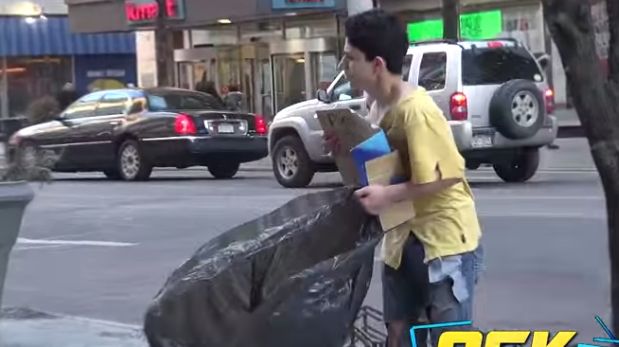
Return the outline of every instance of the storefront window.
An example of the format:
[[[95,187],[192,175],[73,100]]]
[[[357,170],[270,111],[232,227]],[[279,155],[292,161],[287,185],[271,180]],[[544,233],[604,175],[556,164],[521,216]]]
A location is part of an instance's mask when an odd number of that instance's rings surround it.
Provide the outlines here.
[[[35,57],[31,58],[9,58],[7,64],[9,111],[11,116],[24,116],[27,109],[30,103],[39,98],[46,96],[55,96],[64,84],[73,80],[72,71],[72,63],[70,57]]]
[[[337,36],[337,23],[336,18],[327,16],[326,18],[306,18],[298,20],[292,20],[286,21],[286,39],[318,38],[316,37],[333,37]]]
[[[240,27],[240,31],[241,43],[267,42],[279,40],[283,39],[283,26],[281,21],[267,21],[263,22],[242,24]]]
[[[223,25],[225,26],[214,27],[202,30],[191,30],[191,34],[192,40],[194,47],[197,47],[207,45],[233,45],[238,44],[238,27],[235,25]]]

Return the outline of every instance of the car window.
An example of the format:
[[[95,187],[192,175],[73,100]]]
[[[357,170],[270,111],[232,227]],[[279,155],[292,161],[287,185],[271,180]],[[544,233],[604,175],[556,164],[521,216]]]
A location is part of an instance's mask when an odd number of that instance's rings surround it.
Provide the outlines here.
[[[420,67],[418,85],[429,91],[445,89],[446,78],[447,58],[446,52],[437,52],[435,53],[426,53],[423,55]]]
[[[64,111],[63,116],[64,118],[71,119],[86,117],[94,116],[96,107],[98,102],[104,94],[103,92],[98,92],[89,94],[79,99],[72,104]]]
[[[120,92],[111,92],[105,94],[98,104],[96,114],[99,116],[113,115],[117,115],[122,114],[126,112],[129,105],[130,98],[127,94]]]
[[[353,89],[350,83],[344,74],[340,79],[334,87],[332,93],[332,101],[340,101],[351,100],[357,98],[363,97],[363,91],[357,89]]]
[[[406,55],[404,59],[403,65],[402,78],[404,81],[408,81],[409,76],[412,63],[413,59],[413,55]]]
[[[225,106],[214,97],[209,94],[196,92],[183,92],[158,91],[154,92],[149,92],[147,98],[150,111],[163,111],[186,110],[224,110]]]
[[[543,81],[543,75],[537,64],[527,50],[521,47],[502,47],[498,48],[476,48],[463,50],[462,55],[462,77],[464,85],[478,85],[501,84],[514,79],[524,79],[537,82]]]

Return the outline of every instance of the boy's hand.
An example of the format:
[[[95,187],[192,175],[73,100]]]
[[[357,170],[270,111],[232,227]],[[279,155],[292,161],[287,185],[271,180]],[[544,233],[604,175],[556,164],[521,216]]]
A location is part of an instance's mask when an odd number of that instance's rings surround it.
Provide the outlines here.
[[[388,192],[387,187],[380,185],[370,185],[360,189],[355,192],[356,197],[358,198],[366,211],[368,213],[372,215],[378,215],[391,204],[391,201]]]
[[[323,139],[325,143],[325,148],[326,150],[331,152],[335,155],[339,154],[339,153],[341,149],[341,144],[340,140],[336,134],[332,131],[325,131],[323,135]]]

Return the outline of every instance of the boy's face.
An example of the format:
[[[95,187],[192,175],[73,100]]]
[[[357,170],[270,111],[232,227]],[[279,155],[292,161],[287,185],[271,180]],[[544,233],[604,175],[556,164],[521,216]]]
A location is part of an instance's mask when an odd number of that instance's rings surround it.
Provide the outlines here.
[[[379,71],[377,62],[378,58],[373,61],[368,61],[364,53],[360,50],[352,45],[346,40],[344,51],[344,56],[341,63],[347,79],[351,82],[351,86],[356,89],[363,90],[372,90],[377,81],[378,71]]]

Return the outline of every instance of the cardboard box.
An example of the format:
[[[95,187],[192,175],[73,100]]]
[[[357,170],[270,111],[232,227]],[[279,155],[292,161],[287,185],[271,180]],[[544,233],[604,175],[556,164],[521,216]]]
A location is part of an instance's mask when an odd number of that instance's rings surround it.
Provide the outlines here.
[[[387,185],[402,182],[404,178],[404,172],[398,151],[387,153],[389,149],[384,150],[386,154],[376,158],[368,159],[365,163],[365,173],[359,167],[352,154],[355,148],[382,130],[374,128],[366,119],[346,109],[334,109],[330,110],[318,111],[317,116],[323,130],[333,132],[339,137],[341,148],[334,158],[345,185],[360,186],[367,184],[378,184]],[[378,216],[384,231],[390,230],[414,218],[414,211],[412,202],[406,201],[394,205]],[[363,157],[363,155],[358,155],[358,160]],[[376,155],[376,152],[369,155]],[[367,177],[362,177],[363,173]]]
[[[341,145],[341,149],[337,155],[334,155],[334,159],[345,185],[356,186],[360,186],[362,181],[360,177],[353,158],[349,153],[353,148],[370,137],[378,131],[378,129],[373,128],[369,122],[358,114],[354,113],[349,109],[338,109],[317,111],[317,116],[323,130],[328,131],[332,131],[338,135]]]

